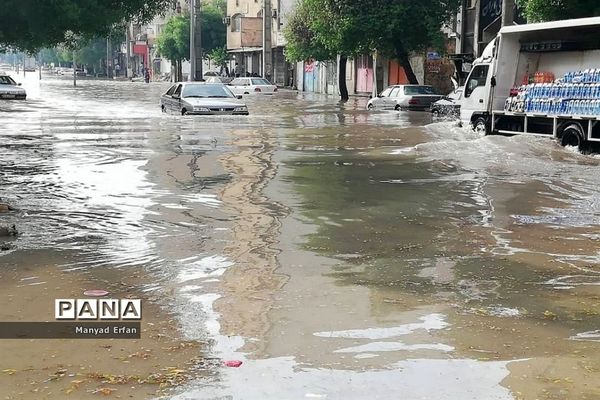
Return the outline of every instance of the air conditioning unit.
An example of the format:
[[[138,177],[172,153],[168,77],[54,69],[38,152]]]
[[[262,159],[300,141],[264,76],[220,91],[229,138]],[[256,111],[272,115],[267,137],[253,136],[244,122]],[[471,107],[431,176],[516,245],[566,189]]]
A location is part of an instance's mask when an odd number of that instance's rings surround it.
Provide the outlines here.
[[[272,18],[276,19],[278,15],[277,13],[277,9],[273,9],[272,12]]]
[[[231,17],[229,16],[227,16],[223,18],[223,24],[229,26],[231,23]]]

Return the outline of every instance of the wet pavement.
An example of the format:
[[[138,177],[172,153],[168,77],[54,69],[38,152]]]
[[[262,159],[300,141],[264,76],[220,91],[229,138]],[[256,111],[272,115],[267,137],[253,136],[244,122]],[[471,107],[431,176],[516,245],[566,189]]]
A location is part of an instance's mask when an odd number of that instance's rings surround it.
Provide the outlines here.
[[[161,114],[157,98],[169,85],[83,80],[73,89],[68,79],[46,78],[40,83],[33,75],[24,82],[30,97],[26,102],[0,102],[0,198],[18,210],[0,214],[0,225],[16,224],[20,237],[1,240],[6,249],[0,253],[1,292],[9,305],[0,314],[2,320],[51,319],[54,298],[73,297],[91,283],[143,298],[153,312],[146,329],[162,328],[170,344],[136,343],[153,349],[153,357],[136,357],[130,368],[140,374],[186,364],[181,370],[201,370],[162,387],[94,379],[73,386],[73,377],[46,382],[41,378],[61,368],[82,368],[79,360],[43,341],[29,342],[17,341],[1,346],[0,387],[7,398],[62,398],[68,390],[94,399],[99,386],[115,389],[110,395],[134,398],[215,399],[389,399],[600,399],[600,176],[600,157],[562,148],[548,139],[525,137],[480,137],[448,121],[432,121],[427,113],[365,112],[366,99],[357,98],[341,106],[334,97],[282,91],[273,98],[247,97],[250,117],[185,117]],[[97,365],[100,373],[123,367],[123,359],[108,358]],[[78,353],[94,358],[106,341],[93,341],[89,349],[78,344]],[[239,368],[222,367],[223,360],[243,360]],[[188,358],[166,350],[182,345]],[[134,355],[143,350],[128,342],[126,351]]]

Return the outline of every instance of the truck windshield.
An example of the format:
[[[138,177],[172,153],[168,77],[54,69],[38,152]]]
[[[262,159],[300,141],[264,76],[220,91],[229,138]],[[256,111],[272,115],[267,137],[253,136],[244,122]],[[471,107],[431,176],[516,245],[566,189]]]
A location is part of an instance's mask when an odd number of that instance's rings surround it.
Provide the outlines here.
[[[483,86],[486,84],[489,67],[489,65],[478,65],[472,70],[465,88],[464,96],[469,97],[474,90],[478,87]]]

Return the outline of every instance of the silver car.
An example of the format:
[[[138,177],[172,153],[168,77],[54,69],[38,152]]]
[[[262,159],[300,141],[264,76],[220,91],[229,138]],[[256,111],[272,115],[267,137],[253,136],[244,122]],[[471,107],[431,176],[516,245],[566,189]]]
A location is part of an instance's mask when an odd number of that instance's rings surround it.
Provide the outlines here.
[[[416,110],[429,110],[432,103],[440,100],[443,96],[436,94],[434,90],[431,86],[419,85],[396,85],[387,88],[375,98],[370,99],[367,105],[367,109],[375,109]]]
[[[160,106],[163,112],[169,111],[179,113],[182,115],[248,115],[248,107],[243,103],[237,100],[243,96],[235,96],[228,87],[222,84],[212,84],[201,82],[183,82],[174,84],[166,93],[161,96],[160,102]]]
[[[17,84],[10,76],[0,71],[0,99],[10,99],[25,100],[27,96],[25,89],[21,88],[21,83]]]

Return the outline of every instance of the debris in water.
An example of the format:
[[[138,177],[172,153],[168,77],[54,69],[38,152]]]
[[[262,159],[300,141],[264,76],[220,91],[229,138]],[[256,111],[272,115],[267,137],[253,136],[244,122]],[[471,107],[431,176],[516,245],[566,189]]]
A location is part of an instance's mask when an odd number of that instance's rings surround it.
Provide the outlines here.
[[[557,314],[554,313],[550,311],[546,310],[543,314],[546,319],[554,320],[558,318]]]
[[[11,226],[0,226],[0,237],[13,236],[17,236],[18,234],[18,232],[15,225],[14,224]]]
[[[236,360],[229,360],[224,362],[224,365],[228,367],[238,368],[239,367],[242,365],[242,361]]]
[[[91,289],[93,290],[88,290],[84,291],[84,295],[94,297],[100,297],[108,295],[109,293],[108,291],[99,289]]]

